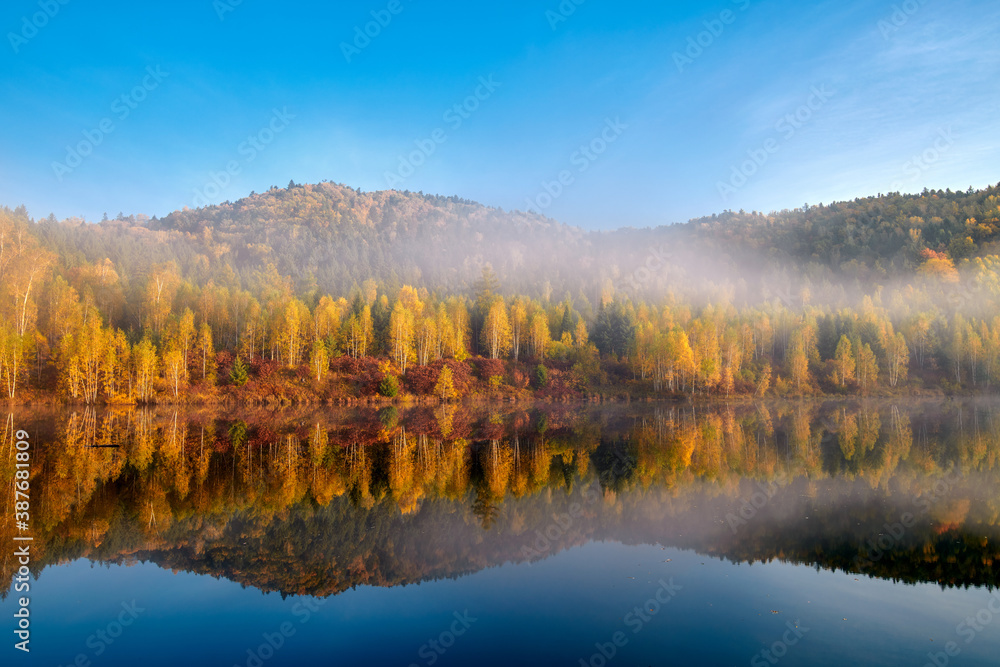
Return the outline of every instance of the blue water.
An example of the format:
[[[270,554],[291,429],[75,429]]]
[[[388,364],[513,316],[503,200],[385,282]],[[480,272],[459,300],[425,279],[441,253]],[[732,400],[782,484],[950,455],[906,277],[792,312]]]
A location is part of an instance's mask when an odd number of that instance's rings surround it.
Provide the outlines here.
[[[1000,402],[920,406],[835,404],[711,411],[652,407],[581,414],[462,415],[469,438],[436,439],[437,416],[329,413],[245,423],[215,416],[146,413],[36,419],[32,475],[32,527],[31,654],[14,649],[16,590],[0,602],[1,667],[9,665],[169,667],[564,665],[571,667],[690,665],[902,665],[944,667],[1000,664],[1000,597],[995,562],[1000,562],[997,490],[1000,486]],[[12,553],[13,523],[0,521],[0,539]],[[0,566],[9,577],[16,566],[8,554]],[[0,474],[12,479],[13,467],[0,458]],[[81,447],[102,437],[114,448]],[[5,493],[0,516],[10,516]],[[970,584],[947,589],[937,582]]]
[[[593,542],[532,564],[504,565],[459,578],[391,588],[359,587],[325,599],[267,594],[213,577],[167,571],[152,564],[103,567],[80,561],[48,568],[32,588],[32,652],[27,661],[7,647],[4,664],[73,665],[135,666],[216,665],[603,665],[923,665],[951,640],[961,649],[948,665],[995,665],[1000,654],[1000,618],[972,636],[957,633],[960,622],[987,606],[992,596],[984,589],[943,590],[935,584],[908,585],[779,563],[736,565],[681,550]],[[106,644],[97,631],[118,633],[114,624],[133,599],[139,616]],[[667,603],[636,614],[658,592]],[[10,619],[16,603],[11,596],[0,605],[4,617]],[[777,642],[782,642],[768,660],[761,652]]]

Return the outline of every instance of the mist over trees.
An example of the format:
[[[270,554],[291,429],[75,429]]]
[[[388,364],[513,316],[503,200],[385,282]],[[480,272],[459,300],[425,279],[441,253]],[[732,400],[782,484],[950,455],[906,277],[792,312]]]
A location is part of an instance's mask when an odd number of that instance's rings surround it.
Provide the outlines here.
[[[18,400],[49,393],[86,403],[209,400],[245,385],[244,397],[262,389],[263,375],[316,401],[373,394],[386,377],[401,380],[403,392],[432,394],[445,366],[457,392],[523,396],[544,390],[566,397],[607,390],[645,395],[795,395],[922,390],[990,390],[1000,379],[1000,252],[1000,189],[894,194],[774,213],[730,212],[664,228],[587,232],[532,214],[488,208],[463,199],[393,191],[367,193],[331,183],[280,188],[203,209],[177,211],[161,219],[122,215],[93,224],[78,220],[30,219],[24,208],[0,210],[0,378],[5,397]],[[383,360],[347,368],[343,360]],[[538,365],[546,369],[546,382],[533,381]]]

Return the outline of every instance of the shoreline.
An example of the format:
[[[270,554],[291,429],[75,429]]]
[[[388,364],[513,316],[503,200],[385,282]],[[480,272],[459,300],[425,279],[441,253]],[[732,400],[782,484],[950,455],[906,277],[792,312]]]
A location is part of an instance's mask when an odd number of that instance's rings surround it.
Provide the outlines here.
[[[661,404],[704,406],[746,405],[764,403],[787,403],[882,401],[943,401],[1000,398],[1000,393],[979,391],[951,392],[922,390],[906,392],[876,392],[864,394],[821,394],[781,396],[758,396],[736,395],[728,397],[705,395],[634,395],[627,393],[595,393],[582,396],[542,396],[509,394],[489,396],[468,396],[455,400],[442,400],[435,396],[405,394],[391,398],[376,396],[305,399],[269,396],[254,398],[228,395],[222,396],[191,395],[181,400],[168,399],[149,401],[102,401],[88,402],[46,393],[42,395],[31,394],[15,399],[0,399],[7,407],[102,408],[109,409],[124,408],[184,407],[229,409],[242,407],[251,408],[315,407],[319,408],[396,407],[479,407],[501,405],[596,405]]]

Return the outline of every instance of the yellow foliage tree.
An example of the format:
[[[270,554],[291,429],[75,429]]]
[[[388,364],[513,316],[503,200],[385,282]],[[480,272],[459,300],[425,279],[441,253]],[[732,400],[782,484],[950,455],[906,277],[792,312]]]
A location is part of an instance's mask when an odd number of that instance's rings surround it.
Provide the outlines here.
[[[511,329],[506,308],[502,299],[495,299],[488,311],[483,325],[482,336],[482,342],[490,358],[497,359],[507,354],[511,348]]]
[[[443,366],[440,372],[438,379],[434,388],[434,394],[443,401],[450,401],[458,398],[458,393],[454,386],[453,379],[453,374],[451,370],[448,366]]]

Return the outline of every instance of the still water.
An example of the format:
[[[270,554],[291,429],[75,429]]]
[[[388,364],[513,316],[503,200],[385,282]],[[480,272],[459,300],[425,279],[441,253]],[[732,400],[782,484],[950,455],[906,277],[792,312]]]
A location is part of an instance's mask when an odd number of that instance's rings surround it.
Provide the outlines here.
[[[769,403],[714,407],[649,405],[591,408],[560,406],[309,411],[26,410],[8,415],[2,432],[0,541],[4,545],[3,665],[410,665],[996,665],[1000,659],[1000,595],[996,591],[1000,542],[1000,402],[967,400],[928,402]],[[14,649],[17,610],[15,536],[31,534],[30,656]],[[13,518],[14,432],[24,429],[32,442],[30,533],[19,532]]]

